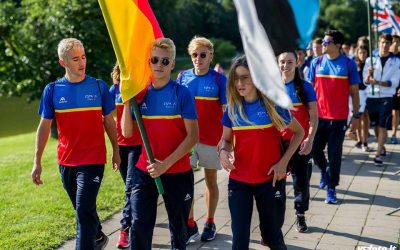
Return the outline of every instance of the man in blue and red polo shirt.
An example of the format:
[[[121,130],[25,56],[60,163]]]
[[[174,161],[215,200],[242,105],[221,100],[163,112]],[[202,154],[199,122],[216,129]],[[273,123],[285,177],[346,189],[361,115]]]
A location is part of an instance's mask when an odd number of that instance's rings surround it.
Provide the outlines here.
[[[186,250],[186,243],[188,239],[186,223],[192,202],[194,187],[194,178],[189,159],[189,153],[191,149],[198,141],[198,133],[197,114],[193,97],[187,88],[171,80],[171,72],[175,65],[176,48],[172,40],[168,38],[160,38],[152,42],[149,61],[152,74],[151,84],[146,88],[146,92],[142,101],[139,106],[140,111],[149,140],[150,147],[157,162],[150,164],[144,147],[137,163],[133,171],[132,186],[130,199],[132,223],[130,231],[130,249],[152,250],[152,240],[156,219],[159,194],[153,178],[160,177],[165,191],[163,195],[164,203],[168,216],[171,239],[171,249]],[[131,112],[130,100],[124,103],[124,109],[121,121],[123,137],[131,137],[136,126],[135,117]]]
[[[97,195],[102,181],[106,159],[106,150],[104,134],[105,129],[113,147],[112,163],[114,170],[117,170],[120,162],[115,123],[111,111],[115,109],[115,105],[105,82],[86,75],[86,57],[83,45],[80,41],[74,38],[68,38],[60,41],[58,48],[59,63],[66,71],[65,76],[53,83],[48,84],[44,89],[38,113],[42,116],[37,131],[34,163],[31,175],[35,185],[43,184],[41,177],[42,168],[41,159],[49,136],[52,120],[56,118],[59,135],[58,142],[58,155],[59,169],[64,188],[67,192],[76,212],[77,232],[76,249],[103,249],[108,242],[108,238],[102,231],[96,208]]]
[[[199,133],[200,139],[198,144],[194,147],[194,151],[190,158],[191,165],[195,167],[200,166],[204,168],[204,172],[206,187],[206,220],[201,237],[201,241],[210,241],[216,238],[216,227],[214,222],[214,218],[219,198],[219,192],[217,180],[217,171],[221,169],[217,153],[217,145],[220,140],[222,133],[222,128],[221,121],[224,108],[226,104],[226,77],[222,74],[210,68],[210,64],[213,58],[214,48],[212,43],[209,39],[202,37],[194,37],[190,42],[188,46],[188,51],[192,59],[194,68],[183,71],[177,78],[177,82],[187,87],[195,98],[196,107],[198,114]],[[193,209],[193,203],[188,220],[188,226],[189,242],[198,237],[198,227],[194,220]]]
[[[335,30],[331,30],[326,32],[322,43],[324,55],[317,57],[312,61],[308,79],[313,83],[316,91],[319,122],[313,145],[313,155],[314,163],[318,165],[321,171],[320,189],[328,185],[326,204],[337,204],[336,191],[336,187],[339,183],[341,163],[342,149],[345,133],[347,126],[347,119],[349,111],[348,105],[349,95],[352,97],[353,111],[353,122],[352,126],[357,127],[356,120],[360,118],[359,109],[359,103],[358,85],[360,81],[355,62],[339,52],[344,41],[344,35],[339,31]],[[328,144],[328,162],[325,156],[324,150]]]

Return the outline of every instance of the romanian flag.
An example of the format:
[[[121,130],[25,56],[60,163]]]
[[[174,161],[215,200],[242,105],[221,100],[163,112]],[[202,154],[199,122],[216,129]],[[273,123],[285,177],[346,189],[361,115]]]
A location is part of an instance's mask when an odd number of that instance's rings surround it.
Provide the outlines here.
[[[107,27],[117,59],[120,66],[121,75],[120,90],[122,98],[125,101],[130,99],[136,95],[146,87],[150,80],[151,72],[148,60],[150,56],[150,48],[152,41],[163,36],[162,32],[147,0],[99,0],[100,5]]]

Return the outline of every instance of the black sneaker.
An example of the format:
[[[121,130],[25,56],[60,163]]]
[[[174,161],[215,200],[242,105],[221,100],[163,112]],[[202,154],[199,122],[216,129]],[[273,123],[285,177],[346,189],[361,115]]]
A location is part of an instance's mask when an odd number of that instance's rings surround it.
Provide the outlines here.
[[[387,149],[383,146],[380,153],[380,156],[386,156],[387,155],[386,150]]]
[[[296,214],[296,231],[300,233],[304,233],[308,231],[308,227],[306,223],[306,220],[304,214]]]
[[[106,248],[104,247],[106,247],[109,240],[107,236],[102,232],[101,231],[101,235],[100,237],[96,239],[95,246],[94,250],[102,250]]]
[[[208,222],[206,223],[205,223],[203,231],[201,235],[201,241],[205,242],[214,240],[216,236],[216,227],[214,223],[210,223]]]
[[[378,167],[382,167],[383,166],[383,162],[382,158],[378,156],[379,157],[375,157],[374,160],[374,165]]]
[[[373,151],[372,148],[368,147],[368,145],[366,141],[365,144],[364,142],[362,147],[365,152],[372,152]]]
[[[361,149],[362,147],[362,142],[360,141],[356,143],[355,146],[357,148]]]
[[[192,228],[191,229],[188,225],[188,231],[187,236],[188,234],[188,239],[186,243],[187,244],[189,244],[191,242],[196,240],[196,239],[199,235],[197,224],[195,221],[195,226]]]

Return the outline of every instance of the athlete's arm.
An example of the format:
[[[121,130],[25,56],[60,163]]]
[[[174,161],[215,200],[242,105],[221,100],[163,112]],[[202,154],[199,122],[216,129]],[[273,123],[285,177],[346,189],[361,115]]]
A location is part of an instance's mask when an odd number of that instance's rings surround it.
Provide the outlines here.
[[[355,84],[350,86],[350,93],[352,101],[353,109],[353,115],[359,113],[359,106],[360,102],[359,97],[359,93],[358,84]],[[359,124],[358,119],[352,119],[352,129],[355,130],[357,129]]]
[[[199,133],[197,120],[191,119],[183,119],[186,131],[186,136],[176,149],[166,158],[162,162],[158,161],[153,164],[149,165],[147,168],[151,176],[155,178],[159,176],[165,172],[175,163],[191,150],[192,147],[198,142],[199,138]],[[167,142],[158,142],[161,143],[169,143]]]
[[[303,155],[307,155],[311,153],[312,147],[313,142],[318,125],[318,115],[317,111],[316,102],[310,102],[308,103],[309,107],[309,126],[308,137],[304,139],[302,143],[301,144],[299,154]]]
[[[122,135],[126,138],[130,138],[133,134],[134,122],[131,114],[130,107],[130,100],[124,103],[124,107],[123,112],[121,119],[121,125]]]
[[[304,137],[304,130],[297,120],[293,118],[286,128],[289,128],[293,133],[293,135],[290,141],[290,143],[287,149],[282,157],[279,161],[279,162],[272,166],[269,171],[268,174],[272,173],[273,170],[274,174],[274,175],[272,184],[274,187],[277,180],[282,180],[286,175],[286,170],[290,159],[293,155],[297,149],[301,142],[303,137]]]
[[[112,145],[113,150],[112,159],[112,167],[114,171],[118,170],[119,166],[121,162],[119,152],[119,148],[117,138],[116,124],[113,118],[113,114],[109,113],[108,115],[104,116],[104,120],[103,122],[105,130],[107,134]]]
[[[31,174],[32,180],[34,184],[38,185],[43,184],[43,183],[40,177],[41,177],[42,170],[41,161],[44,150],[47,143],[50,132],[51,122],[52,124],[52,119],[49,119],[41,118],[40,122],[38,126],[36,135],[35,152],[33,167]]]
[[[232,128],[227,127],[223,125],[223,132],[221,140],[221,145],[219,149],[218,148],[218,153],[221,166],[228,172],[234,169],[235,169],[233,162],[234,161],[233,157],[231,153],[232,149],[232,141],[233,139]]]

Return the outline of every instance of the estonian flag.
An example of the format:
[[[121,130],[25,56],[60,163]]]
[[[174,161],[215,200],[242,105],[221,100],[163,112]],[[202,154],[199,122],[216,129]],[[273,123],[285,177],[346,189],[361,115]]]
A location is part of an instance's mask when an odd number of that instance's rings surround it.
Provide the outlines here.
[[[282,107],[289,108],[292,106],[291,100],[287,94],[285,87],[282,83],[281,76],[276,60],[275,56],[285,51],[296,49],[298,47],[305,47],[311,40],[316,27],[319,10],[319,0],[253,0],[234,0],[238,16],[239,25],[242,41],[252,77],[257,88],[277,104]]]

